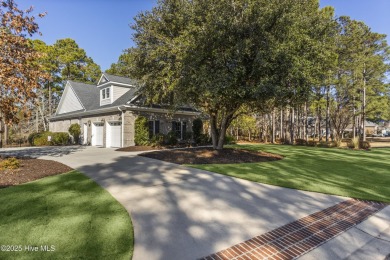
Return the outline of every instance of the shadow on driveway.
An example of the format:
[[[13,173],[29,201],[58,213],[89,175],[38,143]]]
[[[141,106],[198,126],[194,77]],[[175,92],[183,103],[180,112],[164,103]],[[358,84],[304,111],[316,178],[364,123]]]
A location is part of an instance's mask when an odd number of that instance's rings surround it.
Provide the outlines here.
[[[40,147],[36,147],[10,148],[6,148],[0,149],[0,156],[5,156],[10,157],[8,156],[19,157],[27,157],[36,158],[44,156],[61,157],[65,155],[68,155],[84,149],[86,148],[83,146],[75,145],[73,146],[60,146]]]

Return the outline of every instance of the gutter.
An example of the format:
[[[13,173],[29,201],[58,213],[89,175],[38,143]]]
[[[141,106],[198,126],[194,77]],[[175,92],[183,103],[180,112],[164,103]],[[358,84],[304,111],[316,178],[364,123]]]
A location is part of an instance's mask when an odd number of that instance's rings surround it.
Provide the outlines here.
[[[127,110],[136,111],[147,112],[166,113],[171,113],[172,111],[173,110],[165,109],[155,108],[141,107],[129,105],[123,105],[122,108],[126,108]],[[174,111],[173,114],[178,115],[199,115],[202,113],[198,112],[193,112],[189,111],[177,110],[178,111]]]
[[[118,107],[117,107],[120,112],[121,110],[121,122],[122,120],[121,125],[121,147],[124,147],[124,118],[125,110],[122,110],[120,106]]]
[[[75,113],[64,115],[59,115],[52,117],[49,118],[49,121],[56,121],[66,119],[72,119],[76,117],[80,117],[98,114],[112,112],[114,112],[118,110],[118,107],[115,106],[115,107],[106,108],[89,111]]]

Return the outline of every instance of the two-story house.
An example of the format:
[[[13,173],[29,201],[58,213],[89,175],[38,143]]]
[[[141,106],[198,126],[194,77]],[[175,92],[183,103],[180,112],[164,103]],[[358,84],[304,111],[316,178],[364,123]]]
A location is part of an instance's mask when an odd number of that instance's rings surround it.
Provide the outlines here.
[[[55,115],[50,118],[50,131],[55,132],[67,132],[70,125],[76,123],[81,126],[82,138],[82,143],[87,145],[107,147],[123,147],[135,145],[134,140],[134,127],[135,119],[141,115],[146,117],[149,121],[149,129],[150,135],[161,133],[166,134],[170,131],[174,131],[179,139],[184,137],[185,132],[190,130],[193,119],[199,116],[199,112],[190,107],[185,107],[173,112],[158,105],[145,105],[141,96],[136,93],[137,88],[135,82],[128,78],[103,73],[96,85],[82,83],[71,81],[67,82],[58,106]]]

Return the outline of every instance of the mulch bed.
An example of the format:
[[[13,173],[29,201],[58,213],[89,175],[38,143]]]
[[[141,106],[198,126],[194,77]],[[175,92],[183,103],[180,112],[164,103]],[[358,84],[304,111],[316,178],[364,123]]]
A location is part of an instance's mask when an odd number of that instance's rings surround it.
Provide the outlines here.
[[[258,151],[253,151],[249,150],[239,149],[226,148],[222,150],[214,150],[211,148],[186,148],[188,149],[167,150],[150,152],[139,154],[142,156],[160,160],[178,164],[228,164],[243,163],[266,162],[278,160],[282,159],[283,157],[279,155]]]
[[[43,178],[44,177],[56,175],[67,172],[71,171],[73,169],[61,163],[49,160],[36,159],[28,158],[17,158],[20,162],[20,168],[14,169],[0,170],[0,188],[3,188],[24,183]],[[5,159],[0,158],[0,162]]]

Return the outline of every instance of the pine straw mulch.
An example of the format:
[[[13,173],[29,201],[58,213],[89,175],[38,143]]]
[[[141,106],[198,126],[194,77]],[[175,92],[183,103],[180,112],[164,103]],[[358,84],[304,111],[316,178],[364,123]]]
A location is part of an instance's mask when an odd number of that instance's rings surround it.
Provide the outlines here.
[[[17,158],[20,162],[20,167],[17,169],[5,169],[7,170],[0,169],[0,188],[3,188],[20,184],[40,179],[44,177],[56,175],[71,171],[73,169],[61,163],[49,160],[36,159],[30,158]],[[0,158],[0,162],[5,159],[6,158]]]
[[[222,150],[214,150],[211,148],[203,148],[191,148],[170,150],[166,150],[150,152],[139,154],[142,156],[178,164],[228,164],[245,163],[266,162],[279,160],[283,158],[281,155],[273,154],[260,151],[254,151],[241,149],[225,148]]]

